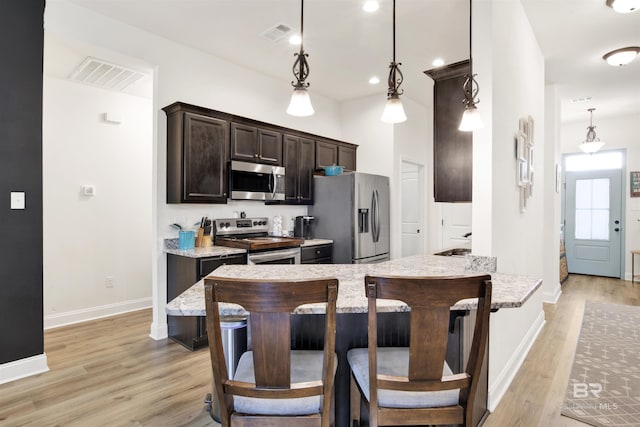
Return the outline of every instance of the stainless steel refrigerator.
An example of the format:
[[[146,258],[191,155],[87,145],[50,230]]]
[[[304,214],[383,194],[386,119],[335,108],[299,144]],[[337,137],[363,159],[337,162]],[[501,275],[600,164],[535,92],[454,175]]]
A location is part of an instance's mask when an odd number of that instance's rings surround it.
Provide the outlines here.
[[[333,262],[341,264],[382,262],[389,259],[390,237],[390,211],[389,178],[385,176],[352,172],[334,176],[314,176],[314,204],[309,207],[309,214],[315,217],[315,238],[333,239]]]

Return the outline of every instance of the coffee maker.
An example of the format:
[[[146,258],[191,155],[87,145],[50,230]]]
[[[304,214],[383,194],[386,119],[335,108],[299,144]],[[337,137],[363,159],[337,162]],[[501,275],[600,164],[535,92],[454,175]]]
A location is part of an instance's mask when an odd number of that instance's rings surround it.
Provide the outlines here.
[[[311,216],[298,216],[295,218],[294,231],[294,237],[301,237],[305,239],[313,239],[312,223],[315,221],[315,217]]]

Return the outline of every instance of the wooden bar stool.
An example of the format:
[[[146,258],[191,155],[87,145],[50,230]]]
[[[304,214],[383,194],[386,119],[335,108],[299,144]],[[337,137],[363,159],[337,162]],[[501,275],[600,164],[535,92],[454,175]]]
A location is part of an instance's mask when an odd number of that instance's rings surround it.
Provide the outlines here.
[[[635,280],[636,278],[640,278],[640,275],[635,275],[635,255],[636,255],[640,254],[640,250],[631,250],[632,266],[632,283],[636,281]]]

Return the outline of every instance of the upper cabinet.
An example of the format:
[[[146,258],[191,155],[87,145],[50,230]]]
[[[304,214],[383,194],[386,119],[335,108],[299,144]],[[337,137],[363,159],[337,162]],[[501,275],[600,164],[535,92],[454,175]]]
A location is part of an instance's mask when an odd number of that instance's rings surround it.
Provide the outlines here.
[[[233,122],[231,125],[231,159],[249,162],[277,165],[282,165],[282,133],[242,123]]]
[[[175,103],[163,109],[167,115],[167,203],[227,203],[227,180],[226,167],[228,159],[229,135],[228,121],[221,118],[212,117],[197,109],[190,108],[186,104]]]
[[[283,127],[180,102],[176,102],[163,108],[167,116],[167,203],[228,203],[228,171],[230,160],[281,166],[285,166],[285,200],[266,203],[313,205],[313,174],[316,168],[334,164],[342,165],[346,171],[355,170],[357,145],[326,138]]]
[[[357,146],[352,144],[330,140],[316,140],[315,151],[316,161],[315,159],[316,168],[319,169],[332,165],[339,165],[344,167],[345,171],[356,171],[356,152]]]
[[[472,132],[461,132],[458,128],[464,109],[463,99],[464,99],[463,85],[465,81],[465,76],[469,71],[469,61],[462,61],[448,66],[424,72],[435,81],[434,88],[434,192],[435,202],[472,202]]]
[[[313,174],[315,166],[315,145],[312,139],[291,135],[285,135],[283,142],[283,154],[285,171],[285,204],[313,204]]]

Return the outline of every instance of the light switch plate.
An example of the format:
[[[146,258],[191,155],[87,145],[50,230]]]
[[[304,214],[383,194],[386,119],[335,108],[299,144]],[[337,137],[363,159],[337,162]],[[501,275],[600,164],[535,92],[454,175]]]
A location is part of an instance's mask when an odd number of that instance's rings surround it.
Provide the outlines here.
[[[23,192],[11,192],[11,209],[14,210],[21,210],[25,209],[25,193]]]

